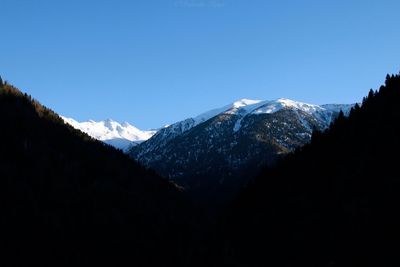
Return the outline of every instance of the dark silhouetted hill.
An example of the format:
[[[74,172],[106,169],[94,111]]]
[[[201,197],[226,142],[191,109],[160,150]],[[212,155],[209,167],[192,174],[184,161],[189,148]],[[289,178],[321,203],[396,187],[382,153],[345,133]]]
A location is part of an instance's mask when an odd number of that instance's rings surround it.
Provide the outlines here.
[[[220,247],[225,265],[230,266],[400,266],[399,248],[400,244],[400,174],[399,170],[400,132],[400,76],[387,76],[385,84],[377,91],[370,91],[369,96],[365,98],[361,107],[356,106],[347,118],[341,114],[328,131],[314,133],[311,143],[297,150],[278,162],[276,167],[265,169],[258,177],[243,193],[233,206],[221,227],[224,237]]]
[[[187,266],[187,261],[194,256],[193,236],[195,223],[189,206],[177,187],[154,173],[142,167],[120,151],[95,140],[65,124],[59,116],[15,88],[1,81],[0,86],[0,201],[1,205],[0,238],[3,245],[0,261],[1,266],[177,266]]]

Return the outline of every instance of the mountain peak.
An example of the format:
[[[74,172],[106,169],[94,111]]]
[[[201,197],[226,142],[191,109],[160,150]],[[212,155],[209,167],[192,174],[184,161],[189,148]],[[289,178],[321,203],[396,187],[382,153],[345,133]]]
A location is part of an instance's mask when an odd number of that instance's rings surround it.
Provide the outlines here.
[[[151,137],[157,132],[153,130],[147,131],[143,131],[130,124],[127,122],[122,123],[122,124],[111,119],[106,119],[106,120],[97,122],[93,120],[90,120],[86,122],[79,122],[75,120],[70,118],[62,117],[65,122],[94,138],[109,144],[115,147],[125,150],[129,148],[132,143],[139,143],[149,139]]]
[[[259,100],[241,99],[233,103],[231,108],[227,110],[227,114],[239,114],[243,115],[252,114],[268,114],[276,112],[284,108],[291,108],[304,111],[304,112],[311,113],[323,108],[321,108],[317,105],[309,104],[285,98],[281,98],[274,100]]]

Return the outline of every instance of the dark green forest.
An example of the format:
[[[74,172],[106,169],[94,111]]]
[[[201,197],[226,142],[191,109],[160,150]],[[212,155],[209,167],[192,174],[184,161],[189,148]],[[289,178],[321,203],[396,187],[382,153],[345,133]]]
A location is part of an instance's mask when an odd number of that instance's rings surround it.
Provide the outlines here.
[[[191,241],[196,233],[197,221],[191,208],[185,197],[175,185],[160,177],[150,170],[146,170],[120,151],[95,140],[65,124],[57,114],[41,105],[29,96],[1,80],[0,85],[0,197],[1,208],[0,237],[3,246],[0,266],[94,266],[98,265],[113,266],[187,266],[187,261],[195,256],[195,247]]]
[[[355,106],[347,118],[342,112],[326,132],[314,132],[311,142],[278,160],[275,165],[266,167],[212,223],[204,220],[203,216],[189,200],[179,187],[138,164],[120,151],[93,139],[65,124],[59,116],[27,95],[0,79],[0,200],[1,206],[0,237],[4,247],[0,266],[230,266],[234,267],[275,266],[400,266],[400,176],[399,172],[400,130],[400,75],[388,75],[384,85],[375,91],[371,90],[360,105]]]
[[[234,266],[400,266],[399,250],[400,240],[400,175],[399,171],[400,131],[400,76],[387,76],[385,84],[377,91],[371,90],[360,106],[355,107],[347,119],[342,113],[326,132],[314,132],[312,142],[281,160],[273,168],[266,168],[235,202],[221,226],[223,234],[223,261]]]

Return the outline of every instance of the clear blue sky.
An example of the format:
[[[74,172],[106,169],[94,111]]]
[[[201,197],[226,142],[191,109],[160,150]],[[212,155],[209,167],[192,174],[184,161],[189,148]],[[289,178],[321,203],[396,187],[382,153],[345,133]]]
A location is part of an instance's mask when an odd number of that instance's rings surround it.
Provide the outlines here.
[[[79,120],[112,118],[119,121],[127,121],[141,128],[153,128],[192,116],[212,108],[219,107],[240,98],[271,99],[282,97],[313,103],[349,103],[361,100],[370,88],[377,88],[383,81],[386,73],[397,73],[400,69],[400,41],[399,20],[400,0],[221,0],[59,0],[0,0],[0,75],[59,113]]]

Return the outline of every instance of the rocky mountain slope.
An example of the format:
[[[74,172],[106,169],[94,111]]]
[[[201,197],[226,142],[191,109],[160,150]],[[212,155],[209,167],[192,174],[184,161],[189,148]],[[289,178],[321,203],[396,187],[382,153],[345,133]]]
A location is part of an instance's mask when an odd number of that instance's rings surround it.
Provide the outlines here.
[[[347,114],[353,105],[324,105],[320,106],[284,99],[280,99],[273,101],[265,101],[242,99],[229,105],[171,125],[158,131],[153,137],[139,145],[130,149],[129,155],[143,164],[154,169],[160,174],[171,179],[187,189],[197,198],[212,197],[206,201],[215,201],[225,195],[231,195],[260,170],[261,166],[271,164],[279,157],[310,141],[313,130],[325,130],[342,109]]]

